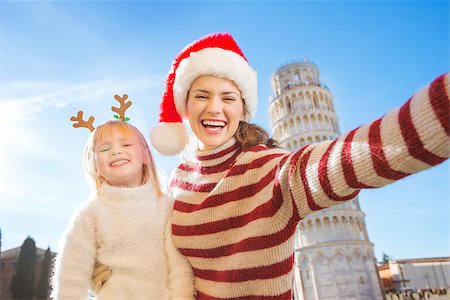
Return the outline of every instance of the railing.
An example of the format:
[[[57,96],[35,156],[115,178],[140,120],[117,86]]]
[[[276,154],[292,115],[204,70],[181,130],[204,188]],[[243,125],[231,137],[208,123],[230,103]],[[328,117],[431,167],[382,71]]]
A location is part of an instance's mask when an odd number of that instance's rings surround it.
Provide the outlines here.
[[[303,86],[314,86],[321,87],[329,91],[329,88],[327,86],[320,82],[317,84],[311,83],[307,83],[309,84],[300,81],[296,81],[289,84],[284,87],[283,86],[283,90],[288,90],[294,87]]]
[[[286,62],[279,66],[276,71],[277,72],[284,68],[284,67],[288,66],[292,64],[296,64],[301,63],[308,64],[313,66],[316,68],[318,68],[317,64],[314,63],[314,62],[307,58],[302,58],[304,59],[293,59]]]

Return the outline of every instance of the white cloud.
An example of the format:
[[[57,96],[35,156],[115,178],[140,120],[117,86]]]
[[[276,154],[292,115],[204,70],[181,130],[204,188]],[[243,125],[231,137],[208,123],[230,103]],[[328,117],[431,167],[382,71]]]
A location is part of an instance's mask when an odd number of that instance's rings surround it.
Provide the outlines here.
[[[0,121],[0,129],[3,145],[0,149],[0,207],[6,211],[38,213],[39,207],[46,206],[50,202],[54,202],[56,207],[60,206],[62,202],[70,200],[63,196],[77,185],[88,188],[82,177],[78,183],[64,182],[61,175],[74,169],[81,170],[80,160],[77,151],[66,144],[70,140],[74,140],[61,127],[61,111],[66,106],[83,102],[94,104],[103,98],[110,98],[113,93],[127,93],[132,94],[159,86],[163,83],[162,76],[150,76],[142,78],[127,80],[112,79],[92,82],[73,84],[62,82],[17,82],[5,83],[0,86],[0,110],[2,114]],[[50,133],[49,128],[54,128]]]
[[[147,77],[130,80],[114,80],[112,79],[93,82],[74,84],[62,82],[17,82],[3,83],[0,87],[0,110],[2,113],[2,118],[0,118],[0,129],[4,126],[8,126],[16,122],[27,121],[37,118],[40,113],[52,107],[60,108],[72,103],[78,102],[94,101],[104,97],[110,97],[112,92],[117,93],[134,91],[135,92],[154,87],[163,84],[163,76],[149,76]]]

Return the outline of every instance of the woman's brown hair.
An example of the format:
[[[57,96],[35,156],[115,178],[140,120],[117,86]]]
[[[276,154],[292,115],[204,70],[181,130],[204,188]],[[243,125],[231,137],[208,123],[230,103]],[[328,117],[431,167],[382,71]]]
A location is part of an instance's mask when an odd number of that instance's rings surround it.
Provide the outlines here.
[[[235,134],[235,138],[238,144],[244,149],[248,149],[254,146],[258,145],[263,144],[270,148],[276,148],[280,146],[277,141],[269,136],[269,133],[261,127],[255,124],[249,123],[245,121],[240,121],[237,130]],[[243,101],[244,107],[244,111],[245,115],[248,115],[248,111],[244,99]]]

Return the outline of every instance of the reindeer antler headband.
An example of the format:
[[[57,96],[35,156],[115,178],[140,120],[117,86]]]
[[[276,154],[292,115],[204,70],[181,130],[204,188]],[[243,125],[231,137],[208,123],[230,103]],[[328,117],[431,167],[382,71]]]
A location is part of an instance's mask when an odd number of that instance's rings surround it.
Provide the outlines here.
[[[132,102],[130,101],[126,102],[128,98],[128,94],[124,94],[121,98],[119,95],[115,95],[114,97],[120,104],[119,108],[113,106],[111,107],[112,111],[118,113],[118,115],[114,115],[114,118],[123,120],[124,121],[129,121],[129,117],[125,117],[125,111],[131,106]],[[93,125],[93,122],[95,118],[92,116],[89,117],[88,121],[84,121],[83,118],[83,111],[79,111],[76,117],[74,116],[73,116],[69,119],[74,122],[79,122],[73,124],[73,127],[76,128],[84,127],[88,129],[92,132],[95,128]]]

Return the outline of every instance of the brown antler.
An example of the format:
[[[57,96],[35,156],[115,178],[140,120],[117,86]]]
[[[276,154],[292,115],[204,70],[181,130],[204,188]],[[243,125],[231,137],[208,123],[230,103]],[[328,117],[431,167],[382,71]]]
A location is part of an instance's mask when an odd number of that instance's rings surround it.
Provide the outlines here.
[[[83,111],[79,111],[77,115],[77,117],[73,116],[69,119],[74,122],[78,121],[78,123],[73,124],[74,129],[75,128],[80,127],[84,127],[88,129],[92,132],[95,128],[93,126],[94,117],[92,116],[90,116],[87,122],[83,120]]]
[[[125,117],[125,111],[131,106],[132,102],[130,101],[126,102],[127,98],[128,100],[128,96],[129,95],[125,94],[121,97],[119,95],[115,95],[114,98],[120,103],[120,107],[118,108],[112,106],[112,111],[118,113],[121,120],[127,119]]]

